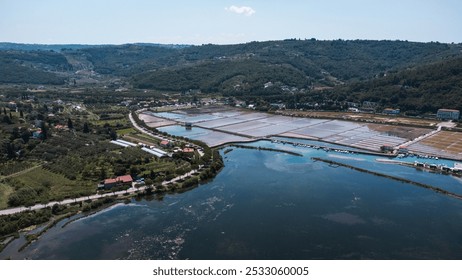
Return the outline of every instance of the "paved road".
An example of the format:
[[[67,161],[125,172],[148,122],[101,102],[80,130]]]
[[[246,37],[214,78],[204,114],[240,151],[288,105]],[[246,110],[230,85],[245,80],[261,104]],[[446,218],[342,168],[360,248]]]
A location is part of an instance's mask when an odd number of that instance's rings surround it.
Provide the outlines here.
[[[164,136],[162,137],[155,134],[146,129],[145,128],[138,125],[133,118],[131,111],[129,114],[129,118],[133,126],[134,127],[140,132],[148,135],[155,138],[160,140],[164,140],[175,141],[191,145],[197,149],[201,157],[205,154],[200,150],[200,147],[196,145],[183,140],[173,139],[166,136]]]
[[[88,196],[79,197],[79,198],[68,199],[61,201],[52,201],[45,204],[37,204],[30,207],[23,207],[11,208],[3,210],[0,210],[0,215],[8,215],[17,213],[22,212],[28,210],[35,210],[42,209],[48,207],[52,207],[54,204],[67,205],[72,203],[84,201],[89,199],[93,200],[110,196],[116,195],[131,194],[137,191],[144,191],[149,186],[142,186],[144,187],[137,188],[133,187],[127,190],[102,194],[96,194]],[[193,170],[183,175],[176,177],[169,181],[162,182],[162,185],[167,185],[167,184],[176,182],[187,177],[200,170],[201,166],[198,170]]]
[[[165,140],[165,138],[159,136],[152,133],[146,129],[138,125],[133,118],[131,111],[129,114],[129,118],[133,126],[139,131],[150,136],[160,140]]]

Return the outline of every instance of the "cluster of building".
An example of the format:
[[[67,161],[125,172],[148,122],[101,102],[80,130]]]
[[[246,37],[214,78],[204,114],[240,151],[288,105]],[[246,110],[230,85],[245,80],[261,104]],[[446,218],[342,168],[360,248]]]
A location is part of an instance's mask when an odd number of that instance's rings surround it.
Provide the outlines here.
[[[460,163],[456,163],[455,162],[454,167],[449,167],[445,165],[430,164],[423,162],[418,162],[417,160],[414,164],[415,167],[418,167],[431,170],[437,170],[458,175],[462,174],[462,164]]]

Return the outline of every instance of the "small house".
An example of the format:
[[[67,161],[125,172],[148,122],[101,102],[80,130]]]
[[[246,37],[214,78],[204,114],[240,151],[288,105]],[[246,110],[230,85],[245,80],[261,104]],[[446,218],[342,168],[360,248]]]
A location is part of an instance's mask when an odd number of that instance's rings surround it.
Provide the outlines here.
[[[130,188],[133,182],[133,177],[132,179],[131,175],[124,175],[115,178],[111,178],[103,180],[98,186],[98,188],[110,189],[114,187],[125,186],[129,186]]]
[[[160,143],[160,146],[164,148],[167,148],[171,146],[171,145],[170,141],[166,140],[162,140]]]
[[[191,148],[187,147],[183,149],[183,153],[194,153],[195,149],[194,151],[194,148]]]

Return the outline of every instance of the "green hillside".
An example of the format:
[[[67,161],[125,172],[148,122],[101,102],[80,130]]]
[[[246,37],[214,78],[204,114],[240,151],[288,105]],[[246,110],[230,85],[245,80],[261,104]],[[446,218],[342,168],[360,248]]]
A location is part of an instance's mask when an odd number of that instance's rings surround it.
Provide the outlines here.
[[[324,41],[309,39],[259,42],[231,45],[205,45],[199,46],[140,44],[89,46],[77,45],[59,45],[60,51],[44,50],[55,46],[5,44],[0,52],[0,83],[62,84],[66,81],[84,81],[103,83],[118,79],[127,87],[184,92],[195,90],[207,93],[220,93],[226,96],[236,96],[250,101],[259,99],[268,102],[283,102],[297,108],[308,108],[341,109],[343,102],[375,101],[384,106],[400,107],[404,111],[433,112],[440,107],[461,107],[458,98],[460,94],[460,59],[462,52],[462,44],[422,43],[400,41],[340,40]]]
[[[50,84],[57,85],[64,84],[65,78],[59,76],[53,73],[48,72],[41,70],[17,64],[13,62],[7,62],[0,60],[0,83],[6,83],[29,84]]]
[[[304,87],[308,85],[333,86],[348,82],[366,80],[387,72],[432,62],[438,61],[460,55],[461,45],[454,45],[435,43],[416,43],[400,41],[346,41],[288,40],[290,41],[258,42],[236,45],[220,46],[214,45],[196,46],[177,50],[167,59],[149,64],[145,64],[137,69],[133,68],[134,73],[143,70],[133,78],[134,87],[145,88],[182,90],[189,88],[200,89],[207,92],[219,89],[225,92],[247,93],[254,94],[256,89],[261,89],[266,82],[280,83],[290,86]],[[274,69],[278,69],[278,75],[274,75]],[[247,82],[251,86],[242,86]],[[237,76],[237,81],[231,80]],[[269,70],[266,74],[265,67]]]
[[[378,102],[383,106],[398,107],[403,111],[416,111],[420,113],[429,112],[435,112],[439,108],[451,108],[462,110],[462,58],[449,59],[438,62],[420,66],[395,73],[390,73],[383,77],[360,83],[354,83],[334,89],[330,94],[333,99],[349,100],[359,102],[366,100]]]
[[[64,84],[65,79],[55,73],[59,72],[65,72],[73,69],[72,67],[62,54],[51,51],[28,51],[4,50],[0,52],[0,83],[19,83],[42,84]]]

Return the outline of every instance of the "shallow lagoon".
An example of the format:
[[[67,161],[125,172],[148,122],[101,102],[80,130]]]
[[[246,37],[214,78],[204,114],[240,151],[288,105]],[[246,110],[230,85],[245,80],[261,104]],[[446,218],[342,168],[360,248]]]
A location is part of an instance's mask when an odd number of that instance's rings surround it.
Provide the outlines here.
[[[378,170],[427,182],[440,183],[453,190],[461,190],[462,183],[452,177],[419,171],[412,168],[376,162],[375,157],[362,155],[347,155],[261,141],[250,145],[290,149],[302,153],[303,157],[293,156],[285,153],[236,148],[224,155],[225,167],[213,181],[185,193],[165,196],[162,200],[134,201],[127,205],[121,204],[70,224],[63,228],[59,225],[52,229],[21,253],[9,255],[13,258],[54,259],[409,259],[462,259],[462,201],[415,186],[345,168],[312,161],[311,157],[330,158],[373,170]]]

